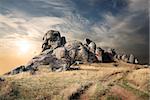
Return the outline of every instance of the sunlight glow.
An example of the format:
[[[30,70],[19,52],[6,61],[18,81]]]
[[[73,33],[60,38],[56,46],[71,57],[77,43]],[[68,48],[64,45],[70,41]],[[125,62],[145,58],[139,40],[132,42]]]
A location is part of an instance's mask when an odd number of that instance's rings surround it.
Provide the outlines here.
[[[19,52],[21,53],[25,53],[29,52],[29,51],[31,47],[30,43],[26,40],[20,40],[22,41],[17,41],[17,44],[19,48]]]

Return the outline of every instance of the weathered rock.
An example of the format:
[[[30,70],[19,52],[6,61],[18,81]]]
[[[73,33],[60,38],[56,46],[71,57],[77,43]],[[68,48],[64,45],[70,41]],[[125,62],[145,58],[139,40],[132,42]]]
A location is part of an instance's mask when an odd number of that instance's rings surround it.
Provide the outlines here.
[[[121,59],[121,55],[118,54],[117,57],[118,61],[119,60]]]
[[[115,59],[116,53],[114,49],[109,48],[109,49],[106,50],[108,51],[104,52],[103,57],[102,57],[104,62],[113,62]]]
[[[0,77],[0,82],[2,82],[6,80],[2,77]]]
[[[68,62],[70,62],[65,59],[57,59],[54,55],[50,54],[45,54],[47,55],[40,55],[37,57],[35,58],[37,59],[32,59],[28,65],[26,67],[27,72],[29,70],[33,70],[31,69],[37,68],[41,65],[50,65],[50,69],[52,69],[52,71],[56,71],[54,70],[62,68],[60,69],[64,70],[67,70],[69,67],[70,66]]]
[[[88,62],[91,63],[97,62],[97,58],[95,54],[96,53],[93,53],[89,51],[88,54]]]
[[[106,51],[105,51],[99,47],[96,48],[96,43],[91,40],[87,38],[85,39],[83,44],[79,41],[73,40],[75,41],[70,41],[66,43],[66,38],[63,36],[62,38],[60,32],[55,30],[50,30],[44,35],[43,39],[42,52],[37,56],[35,56],[31,61],[30,60],[26,66],[21,66],[5,74],[13,74],[11,75],[17,74],[21,72],[28,71],[33,75],[38,69],[41,65],[47,65],[51,66],[49,68],[53,71],[59,72],[59,71],[71,69],[70,68],[71,65],[76,65],[80,63],[84,63],[89,62],[91,63],[96,62],[111,62],[117,59],[121,59],[126,62],[128,61],[128,59],[126,55],[123,55],[122,57],[116,53],[115,49],[109,49]],[[136,60],[134,60],[134,56],[132,55],[130,55],[129,62],[132,63],[138,63],[138,61]]]
[[[121,60],[124,61],[125,61],[126,58],[127,60],[127,55],[124,54],[121,56]]]
[[[133,55],[134,54],[130,54],[129,60],[130,61],[128,62],[133,64],[134,63],[134,59],[135,59]]]
[[[52,55],[56,56],[57,59],[67,58],[68,53],[66,49],[63,47],[58,47],[60,48],[56,48],[53,52]]]
[[[89,47],[89,51],[93,53],[95,53],[96,48],[96,44],[93,42],[92,42],[87,46]]]
[[[135,61],[135,65],[136,64],[140,63],[138,61],[138,59],[135,59],[134,63]]]
[[[116,53],[115,49],[110,48],[106,51],[111,54],[113,55],[111,56],[115,56],[116,54]]]
[[[51,30],[49,31],[45,34],[43,38],[44,42],[42,46],[42,50],[43,48],[42,52],[43,51],[47,49],[54,49],[60,46],[61,46],[61,40],[62,42],[61,37],[61,36],[59,32],[60,31]]]
[[[61,45],[64,46],[66,42],[66,39],[63,35],[61,38]]]
[[[87,38],[83,40],[85,41],[83,43],[84,45],[90,52],[95,53],[96,47],[95,41],[94,43],[92,40],[91,40]]]
[[[117,55],[116,50],[115,49],[111,49],[112,53],[113,56]]]
[[[69,52],[65,49],[67,48],[61,47],[56,48],[53,52],[52,55],[54,55],[57,59],[62,60],[65,62],[66,62],[66,64],[68,67],[68,69],[70,65],[73,64],[73,59],[69,56]]]
[[[59,31],[54,30],[50,30],[46,33],[45,34],[43,37],[43,39],[44,41],[49,40],[54,41],[58,40],[61,36],[59,32]]]
[[[88,53],[86,49],[81,42],[74,40],[76,41],[71,41],[66,43],[64,47],[65,47],[69,54],[69,55],[71,58],[72,59],[75,61],[80,61],[80,60],[84,62],[87,62],[88,60]]]
[[[86,38],[85,38],[83,42],[83,44],[88,46],[92,41],[90,39]]]
[[[128,63],[128,58],[126,58],[125,57],[124,62]]]
[[[103,56],[102,57],[103,62],[110,62],[114,61],[113,58],[113,57],[112,53],[104,52]]]
[[[22,66],[18,67],[9,72],[4,74],[5,75],[13,75],[26,71],[25,66]]]
[[[97,60],[100,62],[102,62],[102,58],[104,51],[104,50],[99,47],[97,47],[96,50],[95,55],[96,53]]]

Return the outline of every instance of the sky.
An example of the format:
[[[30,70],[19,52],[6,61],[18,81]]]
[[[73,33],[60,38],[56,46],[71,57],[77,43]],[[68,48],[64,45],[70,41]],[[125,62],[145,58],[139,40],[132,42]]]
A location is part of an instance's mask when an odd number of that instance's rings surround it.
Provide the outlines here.
[[[117,52],[122,53],[128,54],[134,54],[138,58],[140,63],[148,63],[149,61],[149,13],[148,0],[0,0],[0,74],[4,73],[13,68],[27,63],[29,60],[40,52],[41,52],[42,38],[45,33],[49,30],[52,29],[60,31],[62,36],[66,36],[67,40],[78,40],[82,41],[86,38],[89,38],[95,42],[98,46],[102,47],[106,47],[115,48]]]

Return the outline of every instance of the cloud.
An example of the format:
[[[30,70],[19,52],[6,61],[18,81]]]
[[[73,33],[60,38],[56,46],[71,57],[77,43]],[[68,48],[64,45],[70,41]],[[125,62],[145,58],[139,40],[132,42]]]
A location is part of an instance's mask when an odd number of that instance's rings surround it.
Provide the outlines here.
[[[104,20],[96,23],[92,26],[92,30],[97,34],[94,39],[100,42],[100,45],[103,46],[113,47],[116,48],[122,52],[129,54],[132,53],[139,58],[141,62],[148,62],[148,58],[149,34],[149,21],[147,4],[147,0],[142,1],[140,0],[130,0],[129,4],[128,8],[125,9],[125,12],[121,12],[123,13],[116,16],[110,13],[107,13],[103,15]]]
[[[11,42],[13,38],[14,39],[27,39],[33,41],[40,42],[43,35],[47,30],[51,29],[55,29],[61,32],[61,34],[66,36],[68,41],[74,39],[82,41],[85,37],[90,38],[94,41],[100,46],[106,46],[116,48],[123,48],[123,51],[129,52],[132,51],[140,54],[145,56],[147,52],[142,54],[141,51],[144,50],[148,43],[148,8],[147,4],[148,0],[102,0],[62,0],[23,0],[25,1],[15,0],[12,1],[8,0],[0,1],[0,12],[1,10],[0,17],[0,38]]]
[[[129,5],[129,9],[133,12],[138,12],[147,11],[149,6],[148,5],[148,0],[129,0],[130,4]]]

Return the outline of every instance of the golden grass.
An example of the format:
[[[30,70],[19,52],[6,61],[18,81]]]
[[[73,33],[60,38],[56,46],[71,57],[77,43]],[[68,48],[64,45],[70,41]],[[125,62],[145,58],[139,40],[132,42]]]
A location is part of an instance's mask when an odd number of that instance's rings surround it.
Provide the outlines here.
[[[77,92],[78,92],[78,90],[84,86],[89,83],[92,83],[93,85],[87,89],[83,95],[79,94],[82,95],[81,98],[85,98],[97,99],[104,92],[110,88],[109,84],[115,84],[115,82],[122,78],[124,74],[128,71],[133,70],[134,65],[123,63],[117,63],[119,64],[116,68],[113,64],[115,63],[104,63],[98,64],[94,63],[96,64],[88,64],[80,65],[81,69],[82,70],[78,70],[59,72],[50,72],[48,68],[48,66],[41,66],[41,68],[37,71],[35,75],[30,75],[30,73],[26,72],[15,75],[3,76],[7,80],[3,83],[1,83],[0,90],[0,99],[5,96],[5,99],[9,99],[30,100],[39,100],[43,99],[50,100],[66,100],[73,94]],[[132,80],[134,81],[141,86],[144,84],[148,84],[149,83],[145,83],[148,72],[149,74],[149,69],[139,69],[141,70],[136,70],[126,76],[127,80],[131,81]],[[139,88],[144,88],[142,87],[141,87]]]
[[[135,70],[131,73],[127,75],[126,79],[131,83],[135,85],[138,89],[140,89],[144,91],[147,91],[148,93],[148,87],[150,79],[149,74],[150,76],[150,70],[148,67],[147,69],[143,69]]]

